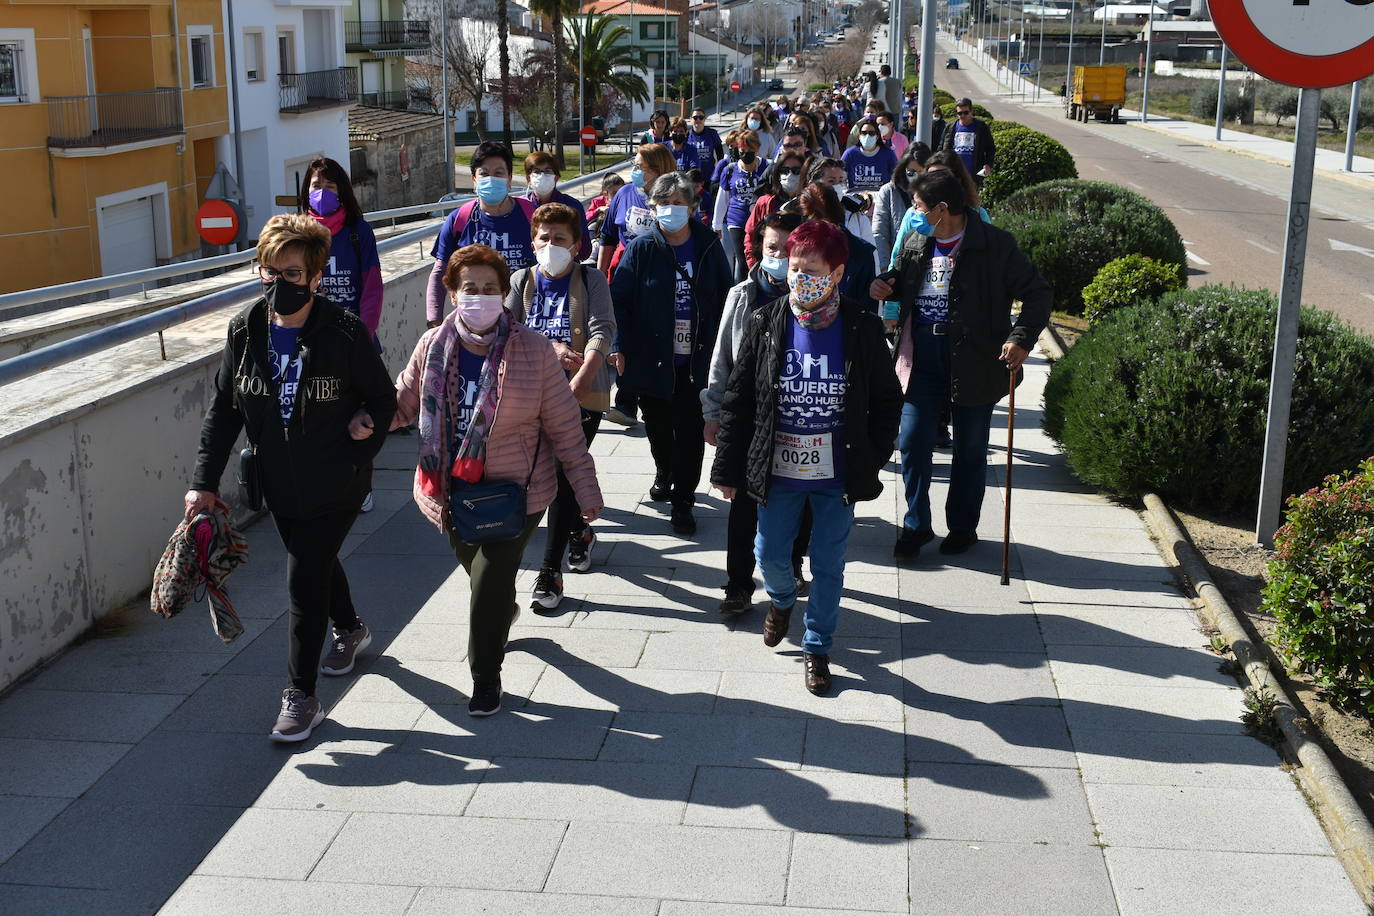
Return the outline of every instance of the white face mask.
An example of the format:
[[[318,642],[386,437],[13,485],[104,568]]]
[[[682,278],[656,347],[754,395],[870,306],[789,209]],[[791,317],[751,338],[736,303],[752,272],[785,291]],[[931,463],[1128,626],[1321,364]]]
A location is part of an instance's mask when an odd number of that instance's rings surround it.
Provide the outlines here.
[[[565,247],[550,243],[535,251],[536,262],[549,276],[559,276],[571,266],[573,259],[572,253]]]
[[[530,176],[529,186],[538,196],[542,197],[547,195],[555,189],[556,178],[553,174],[541,173]]]
[[[780,187],[789,194],[796,193],[800,183],[800,174],[788,174],[780,176]]]
[[[884,137],[890,136],[893,130],[892,126],[884,124],[879,126],[879,130]]]

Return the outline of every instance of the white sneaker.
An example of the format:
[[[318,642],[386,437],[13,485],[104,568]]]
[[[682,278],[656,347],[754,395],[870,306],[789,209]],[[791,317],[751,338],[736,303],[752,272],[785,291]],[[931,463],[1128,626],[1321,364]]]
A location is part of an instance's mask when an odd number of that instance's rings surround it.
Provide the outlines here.
[[[360,512],[365,513],[372,511],[374,507],[373,493],[369,491],[362,502],[360,509]]]

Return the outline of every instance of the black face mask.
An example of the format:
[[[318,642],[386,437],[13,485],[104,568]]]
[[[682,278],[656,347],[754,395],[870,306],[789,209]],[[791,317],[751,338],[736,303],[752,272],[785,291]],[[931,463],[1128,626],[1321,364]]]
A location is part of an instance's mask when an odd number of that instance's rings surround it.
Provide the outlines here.
[[[756,152],[749,150],[741,153],[739,157],[744,164],[751,164],[756,160],[757,156]]]
[[[264,296],[270,308],[279,315],[290,316],[300,311],[313,298],[313,292],[308,285],[292,284],[280,276],[269,283],[264,283]]]
[[[737,161],[739,158],[739,153],[738,149],[733,147],[728,150],[728,154],[731,161]]]
[[[686,134],[674,134],[670,137],[673,143],[680,145],[686,141]]]

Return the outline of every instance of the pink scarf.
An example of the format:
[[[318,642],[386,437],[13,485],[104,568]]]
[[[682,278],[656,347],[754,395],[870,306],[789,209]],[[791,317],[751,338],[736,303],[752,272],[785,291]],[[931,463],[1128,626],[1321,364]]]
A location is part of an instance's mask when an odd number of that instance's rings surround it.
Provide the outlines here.
[[[331,232],[331,235],[336,235],[341,231],[345,224],[346,214],[345,210],[341,207],[328,216],[323,216],[315,212],[314,210],[307,207],[306,211],[310,216],[323,225]]]

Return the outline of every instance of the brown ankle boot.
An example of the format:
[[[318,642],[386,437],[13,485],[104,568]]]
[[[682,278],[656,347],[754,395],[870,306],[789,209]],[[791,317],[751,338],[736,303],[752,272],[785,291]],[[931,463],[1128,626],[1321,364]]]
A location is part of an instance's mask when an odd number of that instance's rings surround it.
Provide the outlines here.
[[[804,654],[804,675],[806,690],[818,696],[824,696],[830,691],[832,684],[832,679],[828,664],[829,659],[828,654],[808,654]]]
[[[765,645],[769,647],[776,647],[786,635],[790,621],[791,609],[782,609],[771,603],[763,625],[763,637]]]

